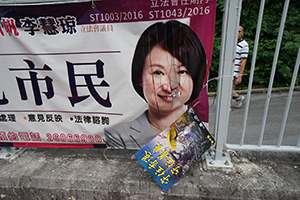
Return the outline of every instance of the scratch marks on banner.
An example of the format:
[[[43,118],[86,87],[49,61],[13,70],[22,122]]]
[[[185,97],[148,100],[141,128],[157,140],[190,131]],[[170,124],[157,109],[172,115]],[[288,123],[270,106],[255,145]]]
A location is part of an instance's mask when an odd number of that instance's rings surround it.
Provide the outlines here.
[[[114,30],[114,28],[112,24],[96,24],[92,25],[83,25],[81,28],[81,32],[87,33],[94,32],[113,32]]]

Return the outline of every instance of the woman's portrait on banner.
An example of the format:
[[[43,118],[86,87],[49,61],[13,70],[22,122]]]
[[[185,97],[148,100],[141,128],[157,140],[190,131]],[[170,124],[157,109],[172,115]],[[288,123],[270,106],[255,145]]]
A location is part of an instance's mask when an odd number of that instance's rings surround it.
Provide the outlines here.
[[[110,126],[104,129],[106,144],[111,147],[125,149],[140,149],[171,124],[184,113],[184,106],[194,102],[200,94],[206,74],[207,64],[206,54],[201,41],[195,32],[187,25],[175,20],[171,20],[166,22],[157,22],[148,27],[142,34],[137,43],[132,61],[131,72],[131,76],[132,86],[139,96],[145,100],[148,105],[148,109],[133,121]]]

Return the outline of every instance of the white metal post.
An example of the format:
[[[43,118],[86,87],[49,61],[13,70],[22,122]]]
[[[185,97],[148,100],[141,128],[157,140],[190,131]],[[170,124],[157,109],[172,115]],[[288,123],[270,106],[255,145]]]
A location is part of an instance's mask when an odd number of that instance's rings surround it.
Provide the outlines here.
[[[265,106],[263,117],[262,125],[259,139],[258,144],[258,146],[262,146],[263,139],[265,128],[267,117],[271,95],[273,85],[278,58],[281,44],[284,28],[286,18],[288,10],[289,4],[289,0],[286,0],[284,6],[282,16],[279,33],[278,36],[277,41],[274,58],[273,61],[272,69],[269,82],[268,91]]]
[[[222,29],[221,51],[220,53],[219,76],[216,110],[215,119],[214,132],[216,136],[216,151],[215,155],[207,154],[206,155],[207,162],[208,166],[221,167],[227,167],[231,166],[231,164],[228,155],[223,153],[223,149],[226,142],[228,127],[231,97],[232,93],[232,86],[234,61],[236,49],[238,29],[239,25],[241,9],[242,0],[225,0],[224,3],[224,9]]]
[[[260,36],[260,34],[262,22],[264,10],[265,0],[261,0],[260,8],[259,13],[258,21],[256,31],[255,42],[254,46],[250,72],[248,88],[245,109],[244,117],[243,121],[243,125],[240,142],[241,147],[244,143],[245,134],[246,130],[246,126],[248,117],[248,114],[250,102],[252,87],[253,80],[255,67],[256,62],[257,52]]]
[[[293,93],[296,81],[298,72],[299,71],[300,59],[300,48],[299,46],[296,63],[294,69],[292,80],[290,86],[289,94],[288,97],[284,114],[281,127],[280,133],[277,145],[277,147],[279,147],[281,146],[283,137],[286,124],[289,110],[290,109],[290,105],[292,100]]]

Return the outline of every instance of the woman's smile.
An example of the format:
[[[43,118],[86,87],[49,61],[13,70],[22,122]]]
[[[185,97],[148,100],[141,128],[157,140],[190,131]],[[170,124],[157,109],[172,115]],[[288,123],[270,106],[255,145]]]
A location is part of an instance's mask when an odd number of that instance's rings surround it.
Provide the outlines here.
[[[172,95],[164,96],[158,94],[158,96],[164,100],[164,101],[169,102],[171,103],[173,100],[173,96]]]

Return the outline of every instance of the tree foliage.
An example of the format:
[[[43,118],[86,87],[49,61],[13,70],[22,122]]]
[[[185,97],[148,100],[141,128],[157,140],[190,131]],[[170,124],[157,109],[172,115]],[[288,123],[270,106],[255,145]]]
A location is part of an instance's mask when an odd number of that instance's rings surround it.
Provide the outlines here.
[[[266,0],[258,48],[256,60],[255,69],[253,80],[253,87],[268,87],[270,77],[272,68],[275,51],[281,20],[284,4],[284,0]],[[295,0],[291,0],[290,3],[286,19],[282,41],[280,49],[274,81],[273,87],[285,87],[290,85],[298,52],[300,45],[300,1]],[[260,4],[260,0],[243,0],[242,5],[242,10],[240,22],[245,28],[244,38],[249,43],[249,53],[244,73],[250,75],[250,71],[257,24]],[[213,51],[210,74],[210,78],[218,77],[219,62],[221,39],[223,10],[224,8],[224,1],[222,0],[217,2],[216,20]],[[248,85],[249,76],[244,76],[242,83],[236,89],[245,89]],[[216,89],[217,85],[216,81],[209,82],[209,90],[213,91]],[[300,85],[300,75],[298,74],[296,85]]]

